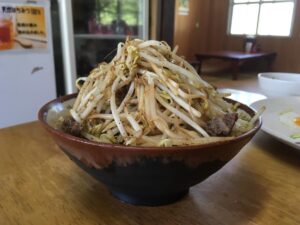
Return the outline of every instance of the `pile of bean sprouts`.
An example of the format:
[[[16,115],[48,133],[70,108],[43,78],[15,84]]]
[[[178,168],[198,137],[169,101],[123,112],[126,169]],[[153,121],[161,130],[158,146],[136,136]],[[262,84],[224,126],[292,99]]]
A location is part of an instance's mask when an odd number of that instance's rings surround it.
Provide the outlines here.
[[[177,54],[177,46],[172,50],[167,43],[153,40],[144,41],[137,39],[131,40],[127,39],[125,43],[119,43],[116,54],[110,63],[101,63],[86,77],[79,78],[75,83],[80,91],[70,112],[74,120],[83,126],[81,133],[83,137],[97,142],[145,146],[171,146],[203,144],[220,140],[226,140],[245,132],[252,128],[257,116],[252,118],[245,112],[241,110],[235,105],[231,104],[223,99],[229,94],[220,93],[212,86],[201,78],[190,64]],[[230,137],[211,137],[203,128],[204,124],[211,119],[233,112],[238,112],[238,117]]]

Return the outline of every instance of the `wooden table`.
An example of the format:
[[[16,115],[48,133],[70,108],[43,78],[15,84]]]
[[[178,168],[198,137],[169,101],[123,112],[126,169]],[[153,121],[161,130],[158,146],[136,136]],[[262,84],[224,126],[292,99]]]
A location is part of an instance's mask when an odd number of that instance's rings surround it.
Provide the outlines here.
[[[217,52],[200,53],[195,55],[197,60],[198,60],[198,69],[199,75],[201,72],[202,64],[204,60],[213,59],[221,59],[223,60],[232,62],[233,66],[233,72],[232,77],[235,81],[238,77],[240,66],[244,64],[245,62],[254,61],[266,61],[268,69],[271,70],[271,66],[276,57],[276,53],[273,52],[269,53],[262,52],[258,53],[252,53],[248,54],[243,52],[227,51],[215,51]]]
[[[191,188],[188,196],[176,203],[169,205],[157,207],[141,207],[122,203],[111,196],[102,184],[93,179],[71,162],[59,149],[37,122],[30,123],[0,130],[0,225],[7,225],[144,225],[148,224],[159,225],[229,225],[259,224],[266,225],[300,224],[300,152],[278,142],[263,132],[259,132],[256,136],[237,156],[218,172],[203,182]]]

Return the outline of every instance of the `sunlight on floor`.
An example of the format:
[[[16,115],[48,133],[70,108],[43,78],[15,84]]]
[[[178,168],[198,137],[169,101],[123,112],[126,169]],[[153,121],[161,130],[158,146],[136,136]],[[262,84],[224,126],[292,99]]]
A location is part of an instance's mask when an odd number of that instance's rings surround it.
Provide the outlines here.
[[[229,88],[236,89],[253,92],[259,93],[263,93],[262,92],[259,87],[258,83],[257,74],[259,73],[240,73],[238,79],[239,80],[232,80],[232,76],[229,72],[227,73],[209,74],[201,75],[202,78],[218,88]]]

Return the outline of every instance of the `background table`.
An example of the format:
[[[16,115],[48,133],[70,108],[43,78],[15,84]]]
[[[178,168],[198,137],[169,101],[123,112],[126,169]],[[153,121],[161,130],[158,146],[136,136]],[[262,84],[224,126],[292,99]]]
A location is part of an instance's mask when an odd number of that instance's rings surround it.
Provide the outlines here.
[[[256,53],[249,53],[230,51],[218,51],[214,52],[202,53],[196,54],[198,70],[199,75],[201,73],[202,63],[204,60],[213,59],[221,59],[223,60],[232,62],[233,66],[233,72],[232,77],[235,81],[238,77],[238,75],[240,66],[246,62],[252,61],[257,60],[255,61],[260,61],[265,60],[267,63],[268,70],[271,70],[271,66],[276,57],[276,53],[273,52],[269,53],[262,52]]]

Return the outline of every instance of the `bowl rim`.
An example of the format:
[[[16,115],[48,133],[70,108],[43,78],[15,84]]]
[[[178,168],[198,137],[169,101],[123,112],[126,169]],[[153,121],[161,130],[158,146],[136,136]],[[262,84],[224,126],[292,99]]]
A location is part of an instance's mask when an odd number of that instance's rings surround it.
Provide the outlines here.
[[[258,78],[261,79],[269,80],[273,82],[282,82],[292,84],[296,83],[296,84],[300,83],[300,74],[296,73],[292,73],[278,72],[263,72],[265,73],[260,73],[258,74]],[[274,75],[282,74],[286,74],[288,76],[299,76],[299,81],[295,81],[287,80],[281,78],[277,78],[275,79],[267,76],[272,74],[276,74]]]
[[[163,147],[153,146],[135,146],[118,144],[114,144],[102,143],[78,137],[72,135],[55,128],[48,124],[45,120],[45,113],[47,113],[53,104],[58,103],[62,103],[76,97],[78,93],[74,93],[72,94],[64,95],[50,101],[43,105],[38,112],[38,119],[45,129],[49,132],[64,139],[74,142],[78,144],[82,144],[91,146],[95,147],[99,147],[103,150],[112,151],[118,150],[124,152],[142,152],[147,151],[156,152],[163,152],[167,153],[174,152],[180,152],[188,150],[196,151],[197,150],[221,146],[225,144],[229,144],[234,143],[253,136],[262,126],[262,117],[260,116],[254,127],[252,129],[241,135],[229,140],[224,140],[203,144],[198,145],[178,146]],[[245,108],[250,111],[254,113],[257,111],[253,108],[239,102],[242,108]],[[230,99],[225,99],[234,103],[238,101]]]

